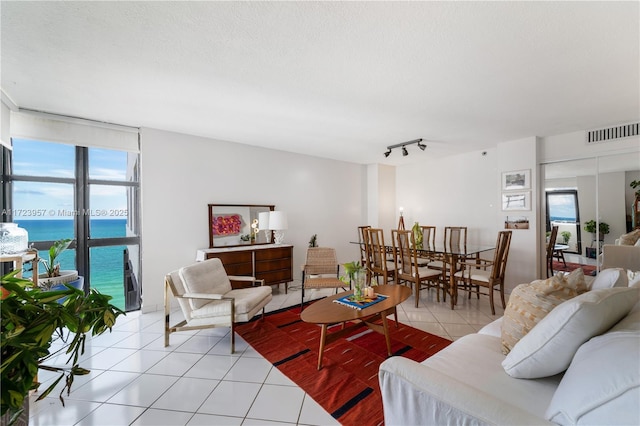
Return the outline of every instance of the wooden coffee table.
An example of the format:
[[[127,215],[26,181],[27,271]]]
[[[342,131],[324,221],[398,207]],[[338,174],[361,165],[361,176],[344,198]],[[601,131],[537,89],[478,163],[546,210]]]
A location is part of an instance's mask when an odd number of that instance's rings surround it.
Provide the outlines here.
[[[392,356],[388,327],[387,316],[395,312],[396,306],[408,298],[411,294],[410,288],[403,285],[383,285],[375,287],[376,293],[388,296],[386,299],[362,310],[358,310],[332,301],[352,293],[352,291],[343,292],[318,301],[303,310],[300,317],[304,322],[322,325],[320,340],[318,360],[318,370],[322,369],[322,359],[325,346],[357,328],[365,325],[371,329],[384,335],[388,351],[388,355]],[[348,322],[356,320],[356,323],[335,332],[327,334],[328,325]],[[379,317],[382,321],[382,325],[374,323]]]

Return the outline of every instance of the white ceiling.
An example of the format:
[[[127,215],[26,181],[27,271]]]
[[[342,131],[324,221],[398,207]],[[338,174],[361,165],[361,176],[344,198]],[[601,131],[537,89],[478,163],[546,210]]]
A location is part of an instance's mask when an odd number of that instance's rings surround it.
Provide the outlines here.
[[[366,163],[401,164],[428,156],[435,157],[490,148],[501,142],[532,136],[545,136],[640,120],[640,2],[150,2],[1,2],[1,85],[4,92],[20,107],[134,126],[144,126],[323,157]],[[422,137],[429,147],[423,152],[413,145],[407,158],[396,149],[387,160],[383,156],[386,146]]]

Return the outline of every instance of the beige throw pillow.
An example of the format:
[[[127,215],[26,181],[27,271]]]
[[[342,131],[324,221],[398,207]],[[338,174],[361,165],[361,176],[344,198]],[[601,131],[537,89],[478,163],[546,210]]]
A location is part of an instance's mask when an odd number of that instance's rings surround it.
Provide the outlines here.
[[[636,229],[626,234],[621,235],[619,238],[620,245],[635,245],[640,239],[640,229]]]
[[[587,290],[582,269],[578,268],[569,274],[560,273],[546,280],[537,280],[527,284],[518,285],[511,293],[504,315],[501,332],[502,352],[507,355],[515,344],[523,337],[554,308],[563,302],[583,293]]]

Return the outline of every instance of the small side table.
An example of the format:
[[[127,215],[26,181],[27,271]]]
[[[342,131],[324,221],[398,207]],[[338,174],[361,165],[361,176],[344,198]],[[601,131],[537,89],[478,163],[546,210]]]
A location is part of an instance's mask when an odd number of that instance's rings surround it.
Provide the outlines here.
[[[16,275],[18,278],[22,278],[22,273],[23,265],[26,263],[32,262],[32,280],[37,286],[38,278],[38,252],[34,250],[30,250],[23,253],[7,255],[0,255],[0,262],[12,262],[14,265],[14,270],[18,270],[20,272]]]

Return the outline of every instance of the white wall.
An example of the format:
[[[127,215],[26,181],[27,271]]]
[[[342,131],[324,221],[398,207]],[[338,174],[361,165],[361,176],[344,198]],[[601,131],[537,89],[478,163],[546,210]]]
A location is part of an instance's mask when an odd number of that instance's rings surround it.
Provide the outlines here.
[[[405,225],[410,228],[416,220],[422,225],[435,225],[437,229],[437,239],[443,238],[444,226],[468,226],[468,244],[495,244],[498,231],[503,230],[506,216],[523,216],[529,218],[529,230],[513,230],[505,280],[507,293],[518,284],[531,281],[537,277],[537,228],[536,219],[537,203],[535,195],[537,189],[536,154],[536,137],[497,144],[497,148],[466,153],[445,158],[433,159],[426,158],[424,162],[397,167],[397,203],[405,209]],[[501,178],[504,171],[531,170],[531,211],[503,212],[501,208]],[[491,258],[494,253],[486,253],[483,257]]]
[[[294,278],[299,280],[300,266],[304,261],[309,239],[317,233],[319,245],[336,247],[340,263],[359,259],[359,248],[349,241],[357,241],[357,226],[362,225],[363,209],[363,180],[366,175],[364,166],[215,140],[145,128],[141,130],[142,196],[142,264],[143,308],[145,312],[161,309],[163,302],[163,278],[166,273],[193,262],[197,249],[208,247],[208,228],[207,203],[275,204],[277,209],[287,212],[289,228],[285,235],[285,242],[294,245]]]

